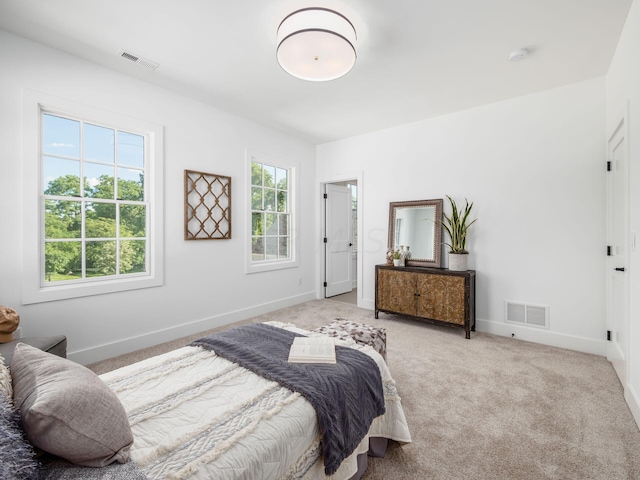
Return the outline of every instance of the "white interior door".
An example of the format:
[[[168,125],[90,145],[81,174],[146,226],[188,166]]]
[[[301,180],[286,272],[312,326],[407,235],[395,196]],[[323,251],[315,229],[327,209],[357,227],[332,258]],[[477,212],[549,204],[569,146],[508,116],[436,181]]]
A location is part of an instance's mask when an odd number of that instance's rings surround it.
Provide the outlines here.
[[[329,184],[325,184],[325,191],[325,297],[329,297],[352,291],[352,222],[351,191],[349,187]]]
[[[623,119],[615,132],[611,137],[608,144],[608,152],[609,170],[607,174],[607,243],[608,247],[607,266],[607,329],[609,333],[609,339],[607,351],[607,358],[611,361],[626,392],[627,377],[629,318],[629,296],[628,292],[629,284],[627,269],[628,263],[629,234],[628,223],[628,154],[625,119]]]

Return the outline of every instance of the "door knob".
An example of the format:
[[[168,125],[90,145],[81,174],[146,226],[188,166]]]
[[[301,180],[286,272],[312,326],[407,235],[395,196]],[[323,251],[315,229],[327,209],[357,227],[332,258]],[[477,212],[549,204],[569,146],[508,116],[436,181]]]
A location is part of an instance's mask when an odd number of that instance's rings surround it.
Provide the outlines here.
[[[625,268],[623,267],[616,267],[615,270],[618,271],[624,272],[625,270]]]

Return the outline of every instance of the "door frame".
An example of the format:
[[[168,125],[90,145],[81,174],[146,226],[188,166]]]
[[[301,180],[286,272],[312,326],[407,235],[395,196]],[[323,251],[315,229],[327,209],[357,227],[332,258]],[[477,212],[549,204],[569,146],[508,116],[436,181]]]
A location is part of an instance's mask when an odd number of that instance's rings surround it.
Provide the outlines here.
[[[342,183],[325,183],[325,207],[324,238],[328,239],[325,245],[325,280],[324,295],[326,299],[338,295],[353,292],[353,277],[357,275],[353,261],[354,252],[358,247],[353,245],[352,205],[353,191],[347,184]],[[340,262],[340,257],[344,257],[346,261]]]
[[[317,185],[317,199],[319,203],[317,229],[317,235],[316,235],[319,254],[317,260],[316,268],[318,273],[317,278],[317,287],[316,296],[319,300],[324,298],[324,289],[326,258],[323,240],[325,225],[325,204],[323,196],[326,184],[330,184],[353,181],[357,181],[357,223],[358,235],[357,242],[356,273],[357,306],[362,308],[363,302],[362,282],[363,258],[363,214],[363,188],[364,184],[362,171],[355,171],[355,172],[340,174],[330,178],[321,180]]]
[[[629,348],[630,320],[630,274],[629,269],[631,244],[630,239],[630,196],[631,192],[629,183],[630,177],[630,164],[629,133],[629,107],[628,102],[623,111],[618,113],[614,126],[607,135],[606,151],[607,161],[611,161],[610,152],[611,143],[619,132],[623,134],[626,160],[624,167],[621,173],[624,177],[622,180],[625,186],[626,194],[624,209],[624,233],[625,249],[623,266],[626,270],[622,280],[623,284],[625,303],[622,307],[624,314],[624,340],[622,346],[623,363],[622,368],[623,374],[621,378],[619,368],[614,364],[614,369],[622,385],[625,399],[628,393],[629,369]],[[606,297],[605,301],[606,321],[606,328],[609,332],[613,323],[611,316],[612,310],[611,303],[613,283],[610,270],[613,266],[607,257],[605,278],[606,284]],[[617,206],[612,204],[611,197],[612,179],[607,176],[606,191],[606,231],[607,243],[609,243],[611,233],[611,210]],[[614,359],[611,350],[612,346],[607,344],[607,360],[614,363]]]

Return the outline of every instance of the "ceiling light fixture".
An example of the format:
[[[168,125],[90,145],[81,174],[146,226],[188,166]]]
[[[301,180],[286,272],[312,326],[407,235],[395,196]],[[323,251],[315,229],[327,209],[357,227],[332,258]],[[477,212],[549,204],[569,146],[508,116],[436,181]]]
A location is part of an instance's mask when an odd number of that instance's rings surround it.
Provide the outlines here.
[[[311,81],[327,81],[336,79],[348,73],[354,66],[356,59],[355,43],[357,38],[354,26],[345,16],[333,10],[317,7],[299,9],[290,14],[280,23],[277,33],[277,59],[281,67],[288,73],[300,79]]]
[[[509,57],[509,61],[511,62],[515,62],[519,61],[523,59],[528,55],[529,51],[527,48],[520,48],[510,53]]]

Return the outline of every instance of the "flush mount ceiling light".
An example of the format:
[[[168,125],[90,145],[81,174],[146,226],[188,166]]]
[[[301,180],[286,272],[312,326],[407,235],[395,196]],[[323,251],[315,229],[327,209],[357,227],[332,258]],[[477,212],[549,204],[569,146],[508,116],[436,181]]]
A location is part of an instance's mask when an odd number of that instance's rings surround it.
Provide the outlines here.
[[[521,48],[511,52],[509,56],[509,61],[511,62],[515,62],[519,61],[523,59],[527,56],[529,52],[527,48]]]
[[[339,78],[349,72],[355,64],[356,58],[355,44],[356,40],[356,33],[353,24],[343,15],[330,9],[313,7],[298,10],[288,15],[279,25],[277,33],[277,58],[280,65],[286,72],[300,79],[311,81],[327,81]]]

